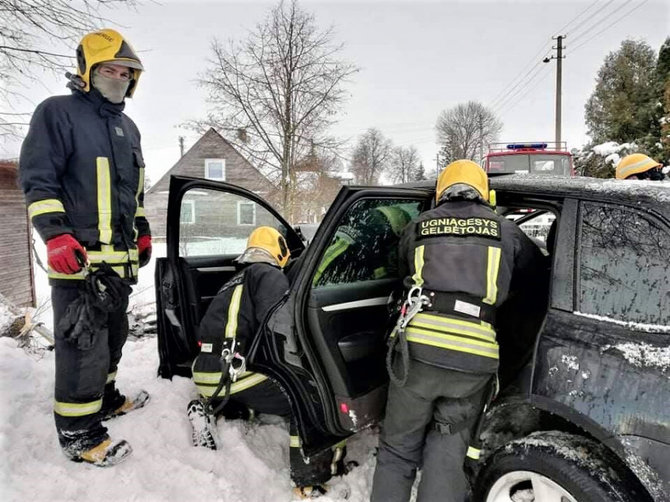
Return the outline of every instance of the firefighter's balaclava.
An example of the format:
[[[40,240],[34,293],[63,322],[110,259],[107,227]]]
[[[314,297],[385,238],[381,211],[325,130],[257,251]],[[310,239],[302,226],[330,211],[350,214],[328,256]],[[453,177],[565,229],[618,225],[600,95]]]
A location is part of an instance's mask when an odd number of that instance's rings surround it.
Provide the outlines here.
[[[93,69],[91,81],[92,87],[96,89],[109,101],[116,104],[123,102],[131,82],[131,80],[124,80],[107,76],[100,72],[101,65],[98,65]]]

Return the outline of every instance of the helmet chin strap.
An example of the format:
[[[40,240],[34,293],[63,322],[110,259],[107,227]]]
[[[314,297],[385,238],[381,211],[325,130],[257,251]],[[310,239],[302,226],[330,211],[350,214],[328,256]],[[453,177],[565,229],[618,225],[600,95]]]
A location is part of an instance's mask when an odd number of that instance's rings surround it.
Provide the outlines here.
[[[107,77],[98,73],[97,68],[93,71],[92,78],[92,86],[98,90],[102,95],[105,98],[112,103],[117,104],[122,103],[125,97],[129,87],[130,81],[116,79]]]

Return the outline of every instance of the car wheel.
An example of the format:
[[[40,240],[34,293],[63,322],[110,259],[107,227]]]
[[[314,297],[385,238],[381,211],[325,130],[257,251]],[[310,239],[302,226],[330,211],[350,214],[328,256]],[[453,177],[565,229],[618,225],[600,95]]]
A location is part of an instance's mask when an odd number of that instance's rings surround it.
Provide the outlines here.
[[[620,467],[611,453],[603,446],[589,439],[565,433],[552,431],[535,433],[501,447],[487,459],[477,479],[474,501],[479,502],[637,502],[648,499],[639,489],[631,488],[637,483],[631,483],[627,474],[620,475]]]

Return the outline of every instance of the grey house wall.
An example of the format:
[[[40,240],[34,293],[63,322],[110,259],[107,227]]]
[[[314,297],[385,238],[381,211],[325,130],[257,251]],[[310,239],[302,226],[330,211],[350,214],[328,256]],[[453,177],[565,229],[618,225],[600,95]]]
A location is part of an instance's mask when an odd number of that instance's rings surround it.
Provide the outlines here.
[[[145,212],[151,226],[153,238],[158,241],[165,240],[169,181],[170,175],[178,175],[205,178],[205,159],[225,159],[225,181],[245,188],[254,192],[272,203],[276,195],[276,188],[229,143],[213,129],[209,129],[162,178],[145,193]]]

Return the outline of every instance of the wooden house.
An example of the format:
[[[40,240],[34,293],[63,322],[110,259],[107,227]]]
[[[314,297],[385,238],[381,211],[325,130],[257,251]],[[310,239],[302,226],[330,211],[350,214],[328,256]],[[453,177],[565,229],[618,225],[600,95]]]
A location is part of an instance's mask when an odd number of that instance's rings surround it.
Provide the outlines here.
[[[153,238],[157,241],[164,241],[166,234],[166,224],[169,184],[170,175],[188,176],[228,182],[243,187],[272,202],[277,195],[277,190],[271,182],[214,129],[210,128],[145,194],[145,212],[151,226]],[[182,229],[193,235],[215,235],[221,232],[234,235],[238,233],[242,236],[249,235],[248,227],[272,223],[266,220],[270,215],[264,211],[257,211],[256,205],[234,197],[217,197],[214,192],[206,193],[196,191],[188,194],[181,206],[181,221]],[[230,221],[223,220],[217,215],[226,215]],[[213,210],[208,212],[207,206],[211,206]],[[221,227],[216,230],[213,226]]]
[[[36,298],[32,262],[32,231],[23,192],[18,185],[18,163],[14,161],[0,161],[0,293],[18,307],[35,307]]]

